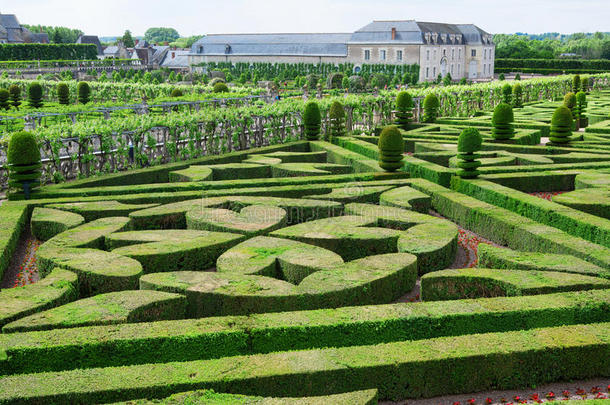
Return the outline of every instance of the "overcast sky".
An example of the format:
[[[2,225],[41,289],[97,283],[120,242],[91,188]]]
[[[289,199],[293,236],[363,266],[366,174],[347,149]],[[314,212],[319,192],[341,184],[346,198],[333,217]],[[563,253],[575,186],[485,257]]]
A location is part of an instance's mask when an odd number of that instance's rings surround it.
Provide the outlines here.
[[[148,27],[173,27],[183,36],[213,33],[268,32],[352,32],[374,19],[383,20],[413,19],[423,21],[455,23],[474,23],[490,33],[526,32],[530,33],[557,32],[567,33],[578,32],[610,31],[610,0],[489,0],[485,1],[463,0],[217,0],[18,0],[12,1],[6,0],[0,7],[0,13],[14,13],[23,24],[58,25],[81,29],[87,34],[103,36],[120,35],[128,28],[134,35],[142,35]]]

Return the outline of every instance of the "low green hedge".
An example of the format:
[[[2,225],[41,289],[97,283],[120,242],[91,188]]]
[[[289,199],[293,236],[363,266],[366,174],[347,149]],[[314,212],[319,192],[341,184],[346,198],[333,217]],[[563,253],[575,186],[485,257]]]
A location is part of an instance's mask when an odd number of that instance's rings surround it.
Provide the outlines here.
[[[445,188],[422,179],[412,179],[411,187],[432,195],[432,206],[440,214],[483,237],[516,250],[567,254],[575,256],[604,268],[610,268],[610,249],[605,247],[568,234],[556,228],[539,223],[510,211],[487,203],[466,195]]]
[[[443,302],[402,303],[387,305],[363,306],[284,313],[271,313],[133,324],[121,324],[111,328],[102,326],[0,335],[0,375],[21,374],[49,371],[208,359],[255,353],[375,344],[406,340],[419,340],[432,338],[586,323],[610,321],[610,289],[516,297],[505,297]]]
[[[573,291],[593,289],[610,289],[610,280],[578,274],[547,271],[503,269],[466,268],[464,269],[449,269],[425,274],[421,279],[421,296],[424,301],[433,301],[502,296],[515,296],[541,294],[547,294],[556,292]]]
[[[485,243],[478,244],[478,266],[497,269],[508,269],[529,270],[550,271],[572,273],[605,278],[610,280],[610,270],[602,268],[593,264],[573,256],[568,255],[534,252],[517,251],[505,248],[496,247]]]
[[[314,142],[310,142],[310,147],[312,151],[326,151],[328,162],[338,164],[351,166],[356,173],[373,172],[383,172],[383,171],[376,160],[370,159],[357,153],[353,152],[327,142],[316,141]]]
[[[7,333],[98,325],[109,325],[123,323],[146,322],[165,320],[181,319],[185,317],[186,303],[185,297],[181,295],[155,291],[122,291],[97,295],[93,297],[72,302],[22,318],[6,325],[2,329],[2,333]]]
[[[83,224],[85,220],[82,215],[55,209],[38,207],[33,210],[30,222],[31,226],[31,232],[38,240],[45,241],[67,230]]]
[[[408,210],[413,210],[422,213],[427,214],[431,207],[431,198],[426,194],[420,192],[410,187],[401,187],[386,192],[380,195],[379,204],[383,206],[387,206],[396,207]]]
[[[452,189],[489,203],[512,211],[543,224],[555,227],[564,231],[569,234],[610,248],[610,220],[598,217],[530,195],[496,184],[483,180],[469,180],[454,178],[452,182]]]
[[[192,209],[186,213],[186,219],[187,229],[196,230],[203,230],[221,232],[239,233],[249,236],[265,234],[285,226],[287,217],[287,213],[284,209],[277,207],[261,205],[252,205],[243,208],[240,212],[237,212],[226,209],[204,208]]]
[[[86,403],[104,402],[142,398],[160,398],[189,389],[213,389],[220,392],[237,392],[269,396],[292,396],[325,395],[362,389],[379,388],[379,399],[400,400],[497,389],[503,390],[543,384],[551,381],[585,379],[610,376],[610,337],[607,332],[610,322],[511,332],[439,338],[413,342],[409,341],[376,345],[274,353],[177,363],[139,365],[120,368],[85,369],[50,373],[0,377],[0,402],[43,403],[55,402]],[[517,374],[516,369],[530,371]]]
[[[578,190],[563,194],[554,196],[552,200],[553,202],[593,215],[601,217],[606,219],[610,219],[610,187],[606,188],[600,188],[594,188]]]
[[[0,218],[3,218],[0,222],[0,279],[2,279],[4,272],[8,267],[11,259],[16,249],[20,237],[25,227],[28,217],[28,212],[27,207],[9,202],[4,202],[0,207]]]
[[[59,269],[54,269],[49,275],[35,283],[20,287],[6,289],[0,290],[0,301],[2,305],[0,308],[0,328],[7,324],[25,316],[57,306],[62,305],[74,300],[78,298],[78,280],[76,274],[71,272]]]
[[[101,218],[114,217],[126,217],[132,212],[157,206],[159,204],[126,204],[115,201],[99,201],[95,202],[80,202],[66,203],[50,204],[46,207],[74,213],[81,215],[87,223]]]
[[[217,393],[212,390],[201,390],[175,394],[167,398],[160,400],[139,400],[117,403],[113,405],[167,405],[188,404],[195,405],[199,404],[216,405],[312,405],[325,405],[329,404],[338,405],[375,405],[378,403],[377,398],[377,389],[372,389],[325,396],[316,396],[296,398],[277,398],[253,396],[248,396],[236,394],[229,394]]]

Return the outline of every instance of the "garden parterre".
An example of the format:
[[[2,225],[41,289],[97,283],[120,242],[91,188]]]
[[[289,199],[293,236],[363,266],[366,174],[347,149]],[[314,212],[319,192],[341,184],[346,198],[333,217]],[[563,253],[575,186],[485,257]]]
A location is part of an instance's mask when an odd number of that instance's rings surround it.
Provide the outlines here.
[[[328,141],[295,142],[44,187],[28,201],[16,197],[0,205],[0,270],[5,271],[28,222],[35,237],[43,241],[36,253],[41,282],[0,291],[0,403],[93,403],[161,399],[174,404],[187,398],[264,403],[369,403],[498,389],[520,388],[554,381],[610,377],[610,221],[606,216],[610,150],[591,132],[577,132],[567,146],[545,145],[551,107],[532,106],[540,116],[519,120],[513,141],[494,140],[483,116],[464,122],[445,120],[404,130],[405,152],[403,169],[391,174],[381,171],[376,136],[344,136]],[[480,175],[475,180],[456,177],[457,135],[467,125],[483,129]],[[493,243],[474,246],[478,266],[465,269],[454,266],[463,247],[458,240],[463,228]],[[403,302],[420,281],[422,302]],[[602,106],[607,94],[591,93],[590,102]],[[549,192],[550,201],[536,195]]]

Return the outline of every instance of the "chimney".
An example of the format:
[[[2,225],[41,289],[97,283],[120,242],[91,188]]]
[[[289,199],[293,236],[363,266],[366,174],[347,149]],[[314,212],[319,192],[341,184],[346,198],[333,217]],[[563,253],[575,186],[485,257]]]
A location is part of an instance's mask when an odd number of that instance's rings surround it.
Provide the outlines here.
[[[392,38],[390,39],[395,40],[396,40],[396,29],[394,26],[392,29]]]
[[[172,52],[171,55],[171,59],[174,59],[175,57],[175,52]]]

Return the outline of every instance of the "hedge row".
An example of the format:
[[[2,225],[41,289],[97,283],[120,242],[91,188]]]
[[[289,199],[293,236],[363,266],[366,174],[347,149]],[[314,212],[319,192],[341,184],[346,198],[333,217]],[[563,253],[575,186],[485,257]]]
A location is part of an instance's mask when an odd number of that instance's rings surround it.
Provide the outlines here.
[[[451,300],[465,298],[473,298],[546,294],[557,292],[596,289],[610,289],[610,280],[586,275],[551,271],[473,268],[449,269],[425,274],[421,279],[421,298],[426,301]]]
[[[587,59],[521,59],[497,58],[495,61],[495,68],[534,68],[539,69],[578,70],[582,69],[604,71],[610,71],[610,60],[604,59],[595,60]]]
[[[549,69],[539,68],[509,67],[499,68],[495,67],[494,69],[495,73],[528,73],[549,75],[552,74],[591,74],[604,73],[609,70],[586,69],[588,68],[576,69],[557,69],[553,68]]]
[[[142,323],[121,324],[111,328],[97,326],[0,335],[0,375],[101,367],[207,359],[239,355],[280,351],[376,344],[406,340],[420,340],[446,336],[455,336],[586,323],[610,321],[610,290],[585,291],[518,297],[508,297],[440,302],[404,303],[386,305],[363,306],[295,312],[255,314],[248,316],[236,316]]]
[[[4,202],[0,207],[0,236],[0,280],[2,279],[4,272],[8,267],[24,228],[28,217],[28,211],[26,207],[20,204],[16,204],[9,202]]]
[[[29,44],[0,44],[0,60],[4,61],[27,60],[71,60],[96,59],[98,51],[96,46],[92,44]]]
[[[604,188],[600,187],[598,188],[578,190],[559,195],[553,197],[553,202],[593,215],[601,217],[606,219],[610,219],[610,188]]]
[[[610,247],[610,221],[599,217],[520,192],[510,188],[483,180],[467,180],[454,177],[452,181],[452,189],[486,202],[504,208],[541,223],[558,228],[569,234],[606,247]]]
[[[316,396],[296,398],[266,398],[258,396],[248,396],[236,394],[229,394],[217,393],[212,390],[201,390],[175,394],[167,398],[160,400],[139,400],[117,403],[113,405],[166,405],[189,404],[194,405],[198,404],[219,405],[323,405],[331,404],[336,405],[376,405],[378,402],[376,389],[323,396]]]
[[[0,377],[0,402],[7,403],[91,403],[142,398],[160,398],[189,389],[212,389],[221,392],[278,396],[324,395],[378,387],[380,399],[400,400],[498,389],[502,390],[539,385],[553,381],[585,379],[610,375],[610,337],[607,333],[610,323],[568,326],[511,332],[461,336],[363,346],[274,353],[175,363],[138,365],[118,368],[114,367]]]
[[[516,250],[535,251],[552,253],[569,254],[595,264],[604,268],[610,268],[610,249],[605,247],[571,235],[554,227],[539,223],[508,210],[451,190],[422,179],[414,179],[410,182],[412,187],[431,195],[433,208],[442,215],[452,220],[483,237]]]

